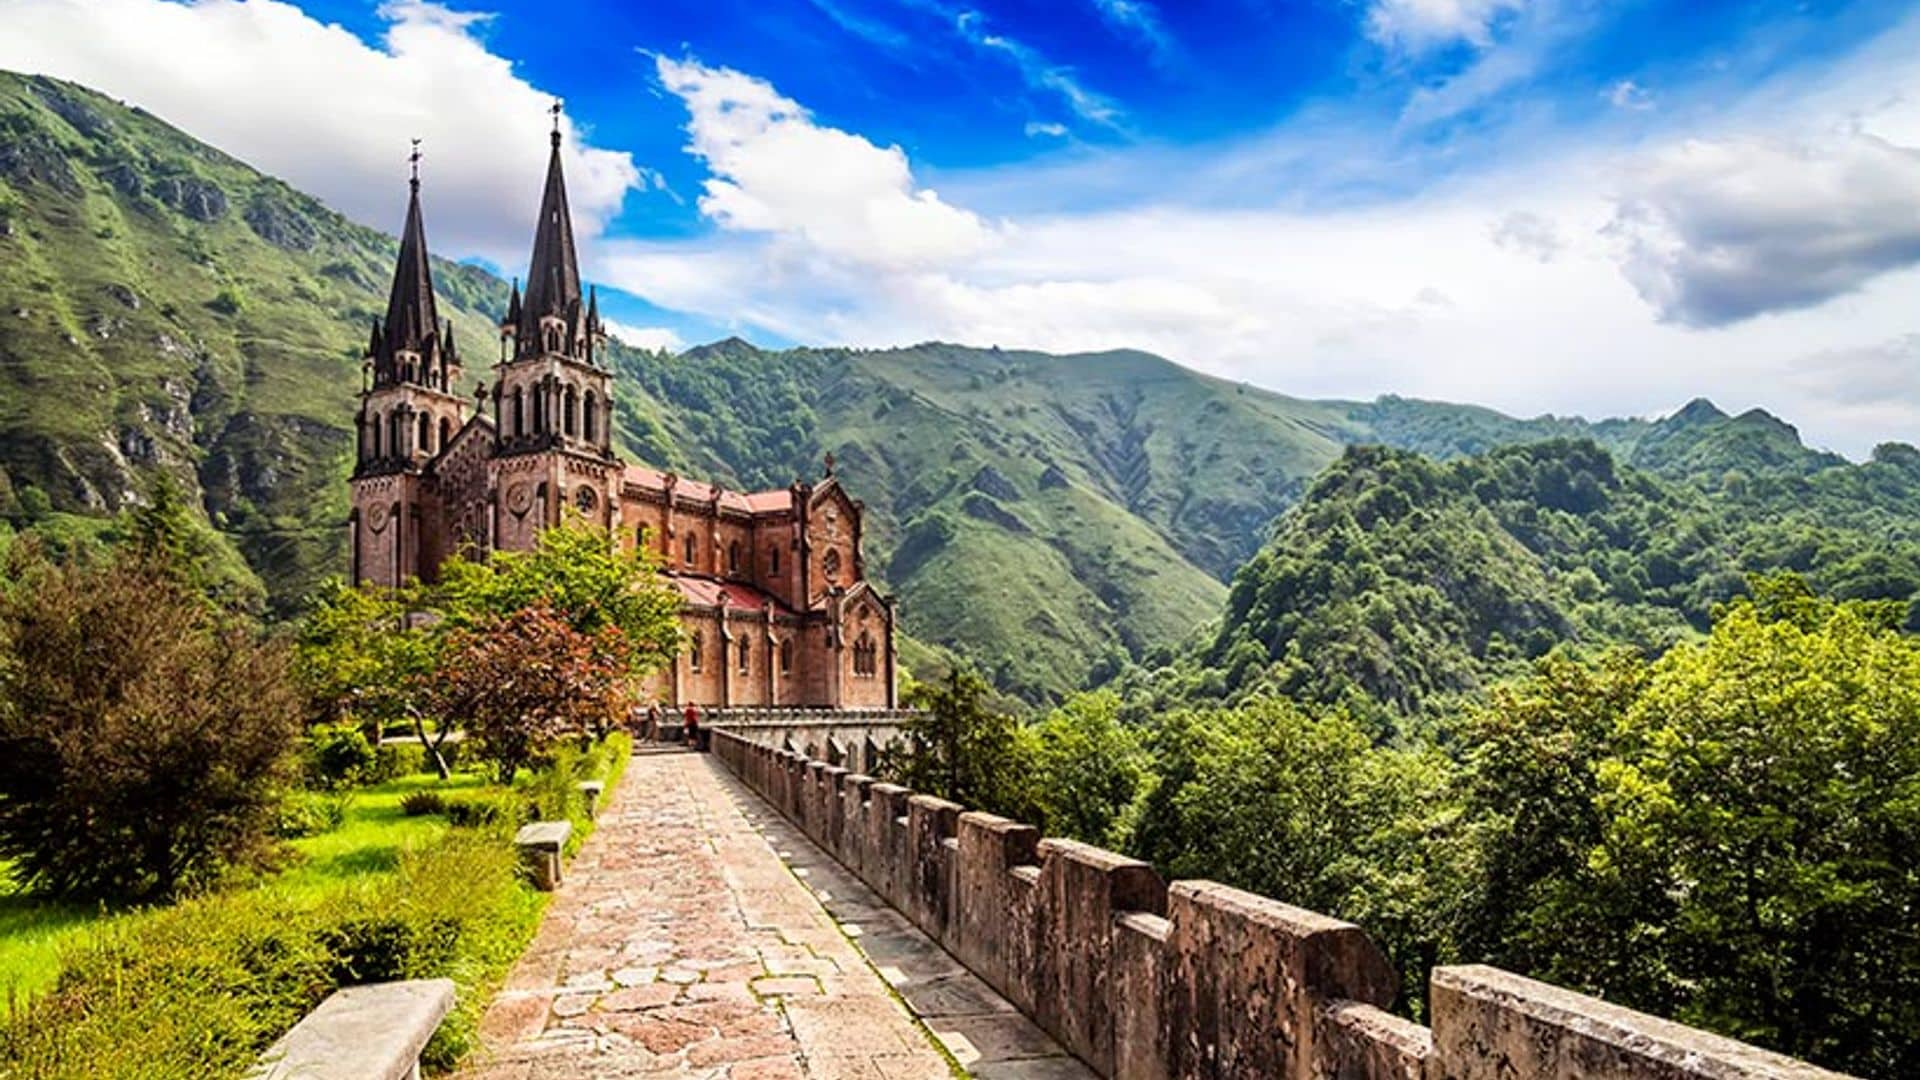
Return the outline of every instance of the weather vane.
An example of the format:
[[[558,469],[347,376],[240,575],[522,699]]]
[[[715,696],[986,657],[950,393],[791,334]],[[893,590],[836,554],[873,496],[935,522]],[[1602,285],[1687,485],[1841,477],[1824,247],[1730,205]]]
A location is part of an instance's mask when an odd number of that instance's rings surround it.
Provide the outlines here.
[[[560,99],[555,99],[548,111],[553,116],[553,133],[557,135],[560,129],[560,119],[562,112],[563,104]]]
[[[411,140],[411,151],[408,159],[411,170],[411,182],[417,186],[419,180],[419,163],[423,155],[420,149],[422,140],[418,137]]]

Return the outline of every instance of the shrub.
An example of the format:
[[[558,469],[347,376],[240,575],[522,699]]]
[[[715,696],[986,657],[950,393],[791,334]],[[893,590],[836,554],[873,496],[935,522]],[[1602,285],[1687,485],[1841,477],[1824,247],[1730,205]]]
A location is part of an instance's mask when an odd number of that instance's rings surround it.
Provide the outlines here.
[[[376,748],[373,763],[367,774],[367,781],[374,783],[382,783],[421,773],[425,768],[425,749],[416,743],[398,743],[383,743]]]
[[[274,850],[271,836],[298,732],[298,707],[282,649],[209,602],[161,560],[124,553],[111,562],[55,564],[17,543],[0,578],[0,855],[12,860],[15,878],[27,888],[58,895],[127,899],[163,898],[217,878],[234,865],[263,862]]]
[[[529,940],[542,905],[539,896],[518,882],[516,853],[491,838],[451,835],[430,849],[403,854],[397,872],[367,887],[350,888],[314,904],[271,889],[208,897],[109,924],[65,955],[62,975],[52,991],[16,1006],[0,1022],[0,1075],[52,1080],[243,1075],[266,1047],[335,988],[354,982],[445,976],[457,981],[456,1008],[422,1054],[431,1067],[448,1068],[471,1046],[485,998]]]
[[[422,816],[447,813],[447,802],[440,792],[429,789],[411,791],[402,797],[400,805],[404,814],[408,816]]]
[[[353,797],[347,793],[327,793],[304,791],[296,791],[289,794],[281,804],[274,833],[282,839],[292,839],[323,834],[341,828]]]
[[[533,819],[533,807],[521,794],[509,791],[497,791],[445,799],[445,810],[450,824],[462,828],[517,827]]]
[[[335,788],[356,784],[367,780],[376,765],[376,751],[358,725],[351,723],[317,724],[308,734],[307,769],[310,782],[316,787]]]

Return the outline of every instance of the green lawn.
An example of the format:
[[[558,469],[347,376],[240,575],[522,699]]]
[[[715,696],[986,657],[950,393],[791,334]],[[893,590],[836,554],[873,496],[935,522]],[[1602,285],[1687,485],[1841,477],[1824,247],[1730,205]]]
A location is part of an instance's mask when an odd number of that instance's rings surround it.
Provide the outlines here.
[[[449,792],[482,788],[485,781],[475,774],[457,773],[446,782],[427,772],[376,786],[355,789],[343,824],[336,830],[290,842],[298,857],[295,864],[254,888],[282,890],[303,898],[317,897],[344,884],[393,871],[402,849],[424,846],[440,838],[449,827],[442,816],[407,817],[399,807],[408,792],[428,788]],[[0,1013],[10,1011],[11,1003],[50,987],[58,975],[61,946],[85,937],[86,930],[109,922],[142,918],[144,913],[48,900],[18,892],[11,880],[0,880]]]

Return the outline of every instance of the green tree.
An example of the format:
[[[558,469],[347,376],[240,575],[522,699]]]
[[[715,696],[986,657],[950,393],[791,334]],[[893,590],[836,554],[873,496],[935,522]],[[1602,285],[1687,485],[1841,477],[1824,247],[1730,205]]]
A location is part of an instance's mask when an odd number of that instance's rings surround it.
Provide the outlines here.
[[[1741,603],[1726,608],[1706,642],[1677,648],[1659,661],[1629,720],[1630,735],[1617,759],[1601,765],[1597,803],[1608,820],[1593,861],[1603,877],[1642,879],[1641,891],[1672,900],[1656,942],[1671,973],[1679,1017],[1837,1067],[1872,1075],[1908,1074],[1920,1057],[1920,937],[1914,930],[1920,899],[1920,683],[1920,643],[1887,626],[1893,605]]]
[[[573,521],[543,530],[535,548],[527,552],[496,551],[481,561],[454,556],[442,568],[441,581],[429,597],[452,630],[476,630],[520,611],[542,604],[605,652],[602,657],[634,682],[669,663],[682,646],[678,594],[664,583],[657,554],[647,544],[624,550],[609,532],[583,522]]]
[[[940,682],[915,684],[905,702],[921,712],[905,725],[909,751],[891,757],[884,769],[913,790],[1016,819],[1032,821],[1038,816],[1033,797],[1032,743],[1016,719],[988,706],[990,686],[973,670],[957,666]]]
[[[1138,732],[1120,719],[1121,698],[1110,690],[1078,694],[1048,714],[1031,730],[1034,753],[1033,800],[1041,810],[1041,822],[1047,832],[1123,849],[1128,816],[1146,782],[1150,762]]]
[[[426,723],[431,705],[431,688],[439,668],[442,641],[436,623],[416,616],[421,607],[418,589],[394,590],[371,585],[352,587],[335,578],[325,583],[312,598],[297,628],[293,668],[315,723],[356,722],[368,728],[376,742],[390,722],[410,724],[441,777],[450,775],[443,747],[457,726],[442,722],[431,738]]]
[[[128,900],[162,899],[214,882],[234,866],[261,863],[274,853],[270,830],[299,733],[298,705],[282,648],[136,552],[122,551],[110,561],[53,563],[24,542],[14,548],[0,584],[0,850],[25,885],[54,894]]]

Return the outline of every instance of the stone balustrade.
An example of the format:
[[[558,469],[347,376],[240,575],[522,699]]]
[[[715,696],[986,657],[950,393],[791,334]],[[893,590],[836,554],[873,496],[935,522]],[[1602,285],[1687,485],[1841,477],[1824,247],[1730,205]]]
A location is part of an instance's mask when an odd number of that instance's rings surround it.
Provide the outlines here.
[[[884,709],[741,708],[708,710],[702,722],[710,730],[725,730],[745,739],[776,749],[786,749],[856,771],[877,770],[883,753],[905,740],[907,723],[917,714],[914,710]]]
[[[718,727],[710,748],[726,766],[829,853],[1101,1076],[1130,1080],[1256,1078],[1286,1080],[1600,1080],[1814,1080],[1838,1075],[1783,1056],[1495,969],[1477,966],[1441,967],[1431,975],[1431,1029],[1390,1013],[1398,979],[1380,951],[1357,926],[1220,884],[1188,880],[1166,886],[1148,864],[1076,842],[1041,838],[1034,828],[905,789]]]

